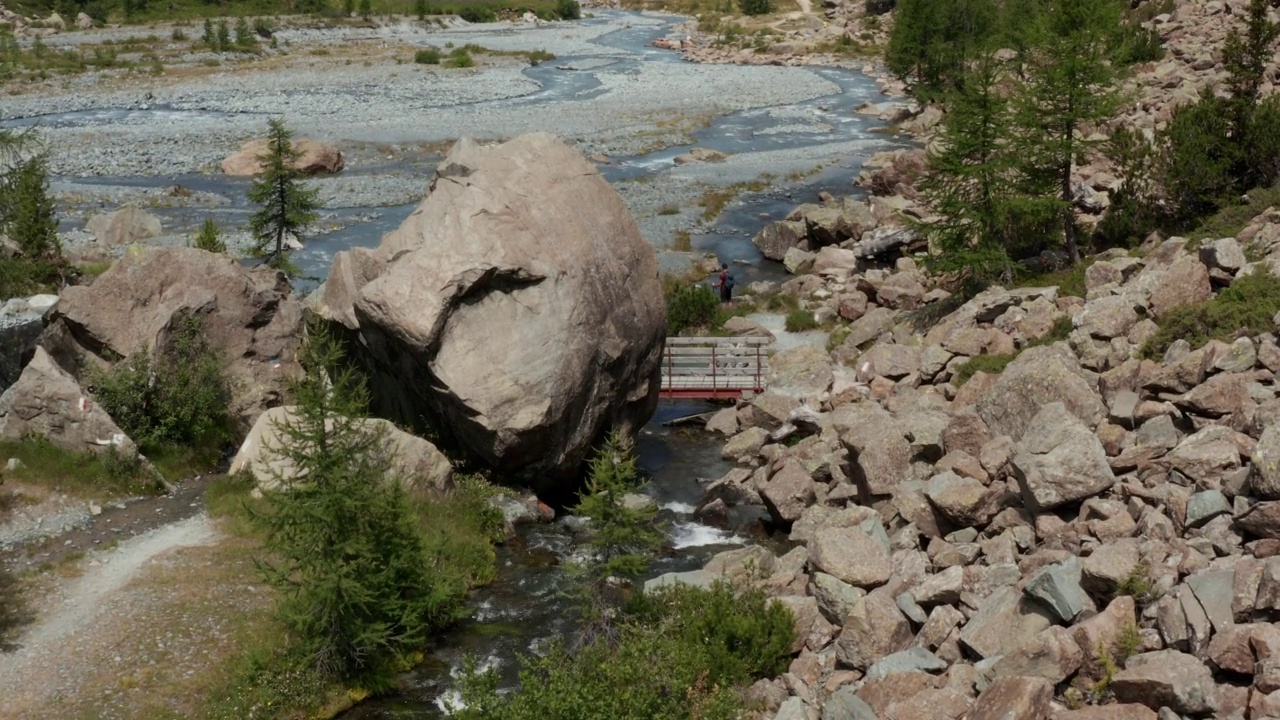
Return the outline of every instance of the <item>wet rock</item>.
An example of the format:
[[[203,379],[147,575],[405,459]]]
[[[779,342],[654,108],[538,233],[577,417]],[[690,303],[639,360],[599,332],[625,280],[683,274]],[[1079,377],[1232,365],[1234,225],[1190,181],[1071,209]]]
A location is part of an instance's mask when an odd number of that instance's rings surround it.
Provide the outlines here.
[[[1044,406],[1030,421],[1011,461],[1028,511],[1035,513],[1094,496],[1109,488],[1114,482],[1114,476],[1107,461],[1105,452],[1098,438],[1074,416],[1062,402],[1054,402]]]

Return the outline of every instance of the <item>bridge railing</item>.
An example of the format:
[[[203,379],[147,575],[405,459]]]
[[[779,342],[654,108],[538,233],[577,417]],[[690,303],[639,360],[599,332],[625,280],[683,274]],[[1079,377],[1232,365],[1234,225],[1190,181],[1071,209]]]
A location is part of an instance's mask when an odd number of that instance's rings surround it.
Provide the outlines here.
[[[770,337],[671,337],[665,342],[661,396],[672,398],[726,399],[739,397],[743,391],[763,392],[768,370],[767,346],[773,342]]]

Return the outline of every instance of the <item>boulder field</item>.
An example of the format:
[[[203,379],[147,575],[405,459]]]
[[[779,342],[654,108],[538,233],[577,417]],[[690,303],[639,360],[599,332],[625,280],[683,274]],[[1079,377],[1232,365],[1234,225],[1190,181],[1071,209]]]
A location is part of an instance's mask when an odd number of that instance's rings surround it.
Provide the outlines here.
[[[665,308],[654,251],[643,238],[619,195],[580,153],[553,135],[533,134],[489,147],[464,139],[441,161],[426,198],[399,229],[385,236],[376,249],[354,249],[336,254],[327,282],[311,298],[309,308],[341,329],[353,356],[368,369],[374,414],[407,427],[430,427],[446,447],[500,473],[545,491],[578,472],[592,448],[611,427],[632,433],[647,421],[656,407],[665,324]]]
[[[1280,266],[1280,212],[1268,209],[1234,237],[1195,241],[1152,238],[1137,254],[1115,249],[1089,259],[1081,298],[1065,287],[991,288],[960,303],[907,256],[874,264],[854,251],[855,233],[818,249],[815,264],[774,290],[795,296],[804,310],[844,325],[846,340],[780,351],[771,358],[769,388],[711,416],[707,428],[726,436],[723,455],[738,466],[708,485],[697,513],[711,523],[742,503],[763,506],[794,545],[780,556],[759,546],[718,554],[701,570],[658,578],[651,583],[754,582],[793,611],[799,638],[789,672],[751,687],[762,717],[783,720],[903,720],[1280,718],[1280,346],[1274,326],[1196,345],[1180,339],[1158,354],[1145,347],[1166,318],[1251,274]],[[997,355],[1007,362],[973,373],[970,358]],[[833,217],[850,212],[843,202],[829,201]]]

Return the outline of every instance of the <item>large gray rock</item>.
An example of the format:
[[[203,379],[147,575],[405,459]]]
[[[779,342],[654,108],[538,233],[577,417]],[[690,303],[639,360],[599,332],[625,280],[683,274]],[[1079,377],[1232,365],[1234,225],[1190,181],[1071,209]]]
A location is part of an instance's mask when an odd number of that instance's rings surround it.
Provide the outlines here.
[[[984,526],[1000,509],[997,491],[984,485],[976,479],[960,476],[949,470],[931,478],[925,488],[925,495],[936,509],[951,522],[960,527]]]
[[[830,419],[841,440],[849,451],[854,480],[868,495],[890,495],[900,483],[910,477],[911,447],[906,437],[906,430],[892,415],[875,403],[863,402],[842,406],[832,413]]]
[[[1035,415],[1048,403],[1061,403],[1088,428],[1095,428],[1106,416],[1106,409],[1100,396],[1084,375],[1077,360],[1063,344],[1028,349],[1006,367],[996,382],[977,403],[977,410],[994,436],[1007,435],[1017,440],[1027,429]]]
[[[1054,623],[1047,610],[1034,601],[1026,598],[1014,587],[1002,587],[980,602],[978,611],[965,625],[959,636],[960,642],[980,658],[990,658],[1008,654],[1027,643],[1038,633],[1042,632]]]
[[[837,527],[821,530],[809,544],[810,561],[816,568],[856,587],[867,588],[878,586],[887,581],[892,571],[890,560],[883,544],[858,528],[850,527]]]
[[[803,222],[795,221],[776,221],[768,224],[753,238],[753,242],[760,250],[764,257],[777,261],[782,261],[788,250],[797,247],[806,240],[806,227]]]
[[[184,247],[131,249],[91,284],[65,287],[40,344],[64,367],[76,367],[81,361],[102,362],[156,351],[166,345],[187,316],[201,319],[206,343],[226,360],[232,395],[232,413],[249,426],[264,409],[281,404],[287,382],[301,372],[296,357],[302,331],[302,311],[285,276],[265,265],[249,269],[227,256]]]
[[[379,437],[378,450],[388,454],[394,479],[404,483],[406,488],[426,490],[444,488],[452,476],[452,466],[449,460],[429,441],[402,431],[386,420],[374,418],[354,420],[356,429],[371,438]],[[229,472],[249,471],[261,486],[270,489],[282,482],[294,480],[298,471],[289,459],[280,453],[282,429],[298,422],[294,406],[272,408],[260,415],[241,445],[229,468]],[[326,422],[332,428],[333,420]]]
[[[836,643],[837,658],[843,665],[864,671],[884,657],[907,648],[911,644],[912,634],[910,624],[889,594],[884,592],[874,592],[859,601],[849,612]]]
[[[1048,716],[1053,696],[1053,685],[1043,678],[1011,676],[996,678],[982,693],[967,716],[967,720],[1041,720]]]
[[[1046,405],[1033,417],[1017,447],[1017,451],[1011,462],[1027,509],[1034,513],[1078,501],[1099,494],[1111,486],[1115,480],[1104,449],[1097,436],[1086,427],[1059,401]]]
[[[136,447],[104,409],[88,395],[71,375],[59,367],[43,349],[36,347],[31,361],[14,384],[0,396],[0,440],[19,441],[32,437],[44,438],[56,447],[76,452],[94,452],[114,448],[132,454]]]
[[[466,138],[458,142],[438,167],[429,195],[399,229],[385,236],[377,250],[339,254],[316,306],[317,313],[344,326],[369,373],[373,412],[401,424],[430,426],[444,446],[501,473],[544,489],[574,476],[597,441],[611,428],[634,433],[656,409],[666,320],[656,258],[618,194],[574,148],[550,134],[535,134],[484,147]]]
[[[1196,657],[1174,650],[1162,650],[1142,654],[1131,658],[1124,669],[1114,677],[1111,688],[1119,702],[1143,704],[1152,709],[1168,707],[1176,712],[1194,715],[1210,713],[1217,708],[1216,686],[1209,668]]]
[[[57,295],[38,295],[30,298],[13,298],[0,305],[0,393],[15,382],[30,359],[52,309],[58,301]]]
[[[92,233],[98,243],[111,247],[130,244],[159,236],[163,230],[160,220],[133,205],[127,205],[113,212],[91,217],[87,224],[88,231]]]
[[[1063,623],[1071,624],[1089,605],[1089,599],[1081,584],[1082,570],[1078,560],[1073,557],[1063,562],[1043,568],[1029,580],[1024,588],[1024,592],[1045,604]]]

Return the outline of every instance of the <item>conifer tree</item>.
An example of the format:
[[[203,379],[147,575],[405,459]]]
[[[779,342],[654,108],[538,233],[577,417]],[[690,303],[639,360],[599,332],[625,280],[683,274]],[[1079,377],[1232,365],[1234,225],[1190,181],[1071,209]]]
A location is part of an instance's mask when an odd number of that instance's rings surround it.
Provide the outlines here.
[[[214,26],[211,18],[206,17],[203,24],[202,43],[215,53],[218,49],[217,44],[217,36],[215,32]]]
[[[206,218],[200,229],[197,233],[191,245],[195,248],[215,253],[227,253],[226,243],[221,239],[219,227],[212,218]]]
[[[886,52],[886,64],[897,76],[912,81],[917,95],[929,99],[954,89],[963,78],[967,61],[981,51],[998,27],[997,5],[991,0],[900,0],[895,11],[895,23]]]
[[[1082,131],[1096,126],[1110,117],[1119,104],[1119,95],[1113,87],[1115,71],[1110,61],[1122,10],[1116,0],[1051,0],[1036,29],[1036,40],[1025,65],[1026,79],[1017,100],[1019,154],[1025,159],[1024,172],[1037,183],[1055,187],[1064,243],[1072,262],[1079,262],[1080,258],[1073,207],[1072,168],[1094,143],[1081,137]]]
[[[1241,139],[1247,137],[1249,121],[1258,102],[1260,89],[1266,69],[1273,58],[1273,47],[1280,34],[1280,27],[1268,19],[1268,0],[1250,0],[1243,36],[1237,27],[1231,30],[1223,47],[1223,60],[1229,75],[1227,83],[1231,98],[1231,115],[1234,137]]]
[[[16,243],[22,255],[28,259],[50,264],[59,264],[61,260],[61,246],[57,234],[57,222],[54,203],[48,192],[48,185],[46,161],[43,155],[37,155],[20,163],[4,179],[2,194],[6,196],[3,221],[4,232]]]
[[[317,218],[316,211],[319,207],[318,190],[306,186],[301,179],[301,173],[292,165],[302,154],[292,146],[292,135],[280,118],[269,120],[268,150],[261,158],[265,170],[252,184],[248,194],[250,200],[261,208],[250,217],[250,228],[256,242],[254,254],[267,260],[268,264],[292,273],[285,254],[285,240],[290,233],[300,239],[304,229]]]
[[[266,531],[266,558],[258,563],[270,582],[281,590],[280,616],[298,639],[303,658],[327,675],[375,691],[386,689],[403,657],[422,648],[431,630],[455,619],[452,593],[435,576],[420,528],[399,480],[393,473],[386,432],[363,420],[368,395],[357,374],[343,360],[337,342],[314,327],[301,355],[308,374],[290,387],[297,408],[275,427],[280,443],[264,448],[272,467],[292,469],[272,472],[274,489],[265,494],[267,508],[256,517]]]
[[[596,633],[609,631],[609,610],[606,595],[612,578],[635,580],[648,568],[649,555],[661,545],[663,537],[655,528],[655,509],[651,507],[628,507],[624,500],[625,495],[635,492],[644,484],[638,473],[633,441],[617,431],[611,433],[590,463],[586,486],[573,512],[589,520],[590,536],[588,547],[592,557],[585,567],[584,638],[589,639]]]
[[[1016,170],[1007,139],[1010,128],[1010,103],[1001,93],[1002,72],[996,59],[989,52],[977,60],[962,89],[950,95],[939,139],[940,151],[930,155],[921,189],[940,218],[921,226],[937,252],[929,257],[931,269],[981,283],[993,281],[1009,271],[1010,260],[1002,230],[1012,203],[1012,177]]]

